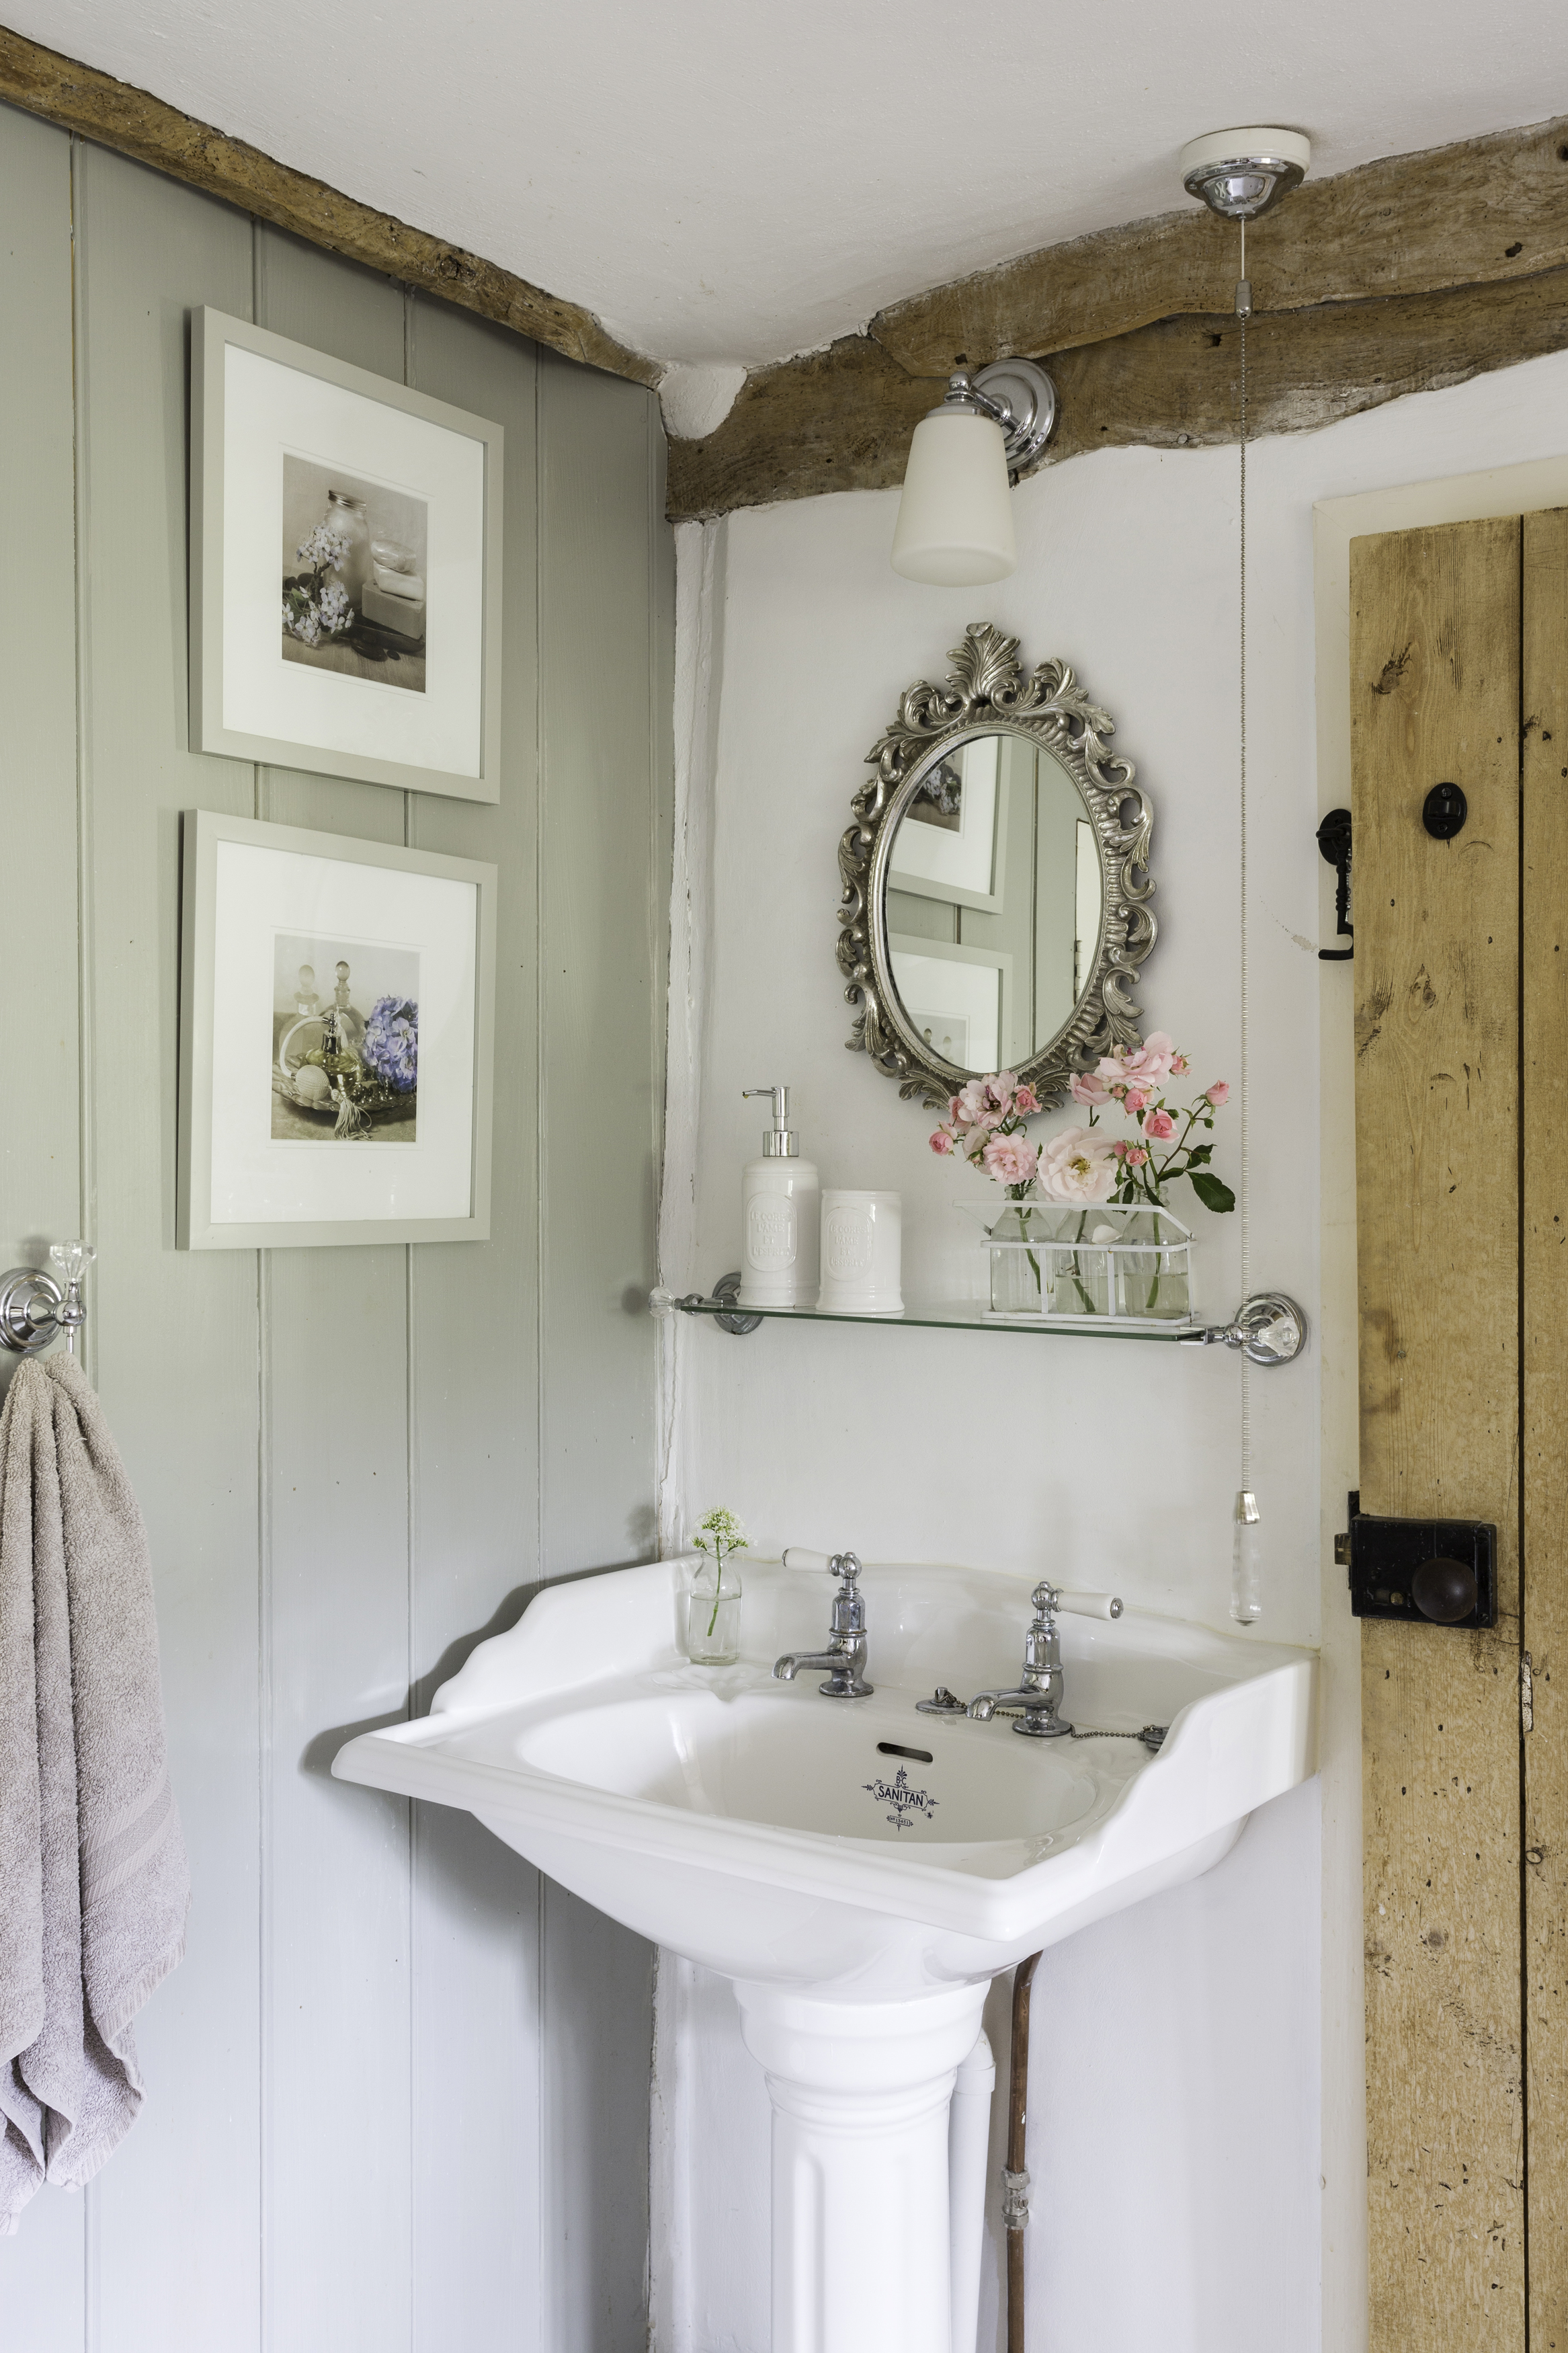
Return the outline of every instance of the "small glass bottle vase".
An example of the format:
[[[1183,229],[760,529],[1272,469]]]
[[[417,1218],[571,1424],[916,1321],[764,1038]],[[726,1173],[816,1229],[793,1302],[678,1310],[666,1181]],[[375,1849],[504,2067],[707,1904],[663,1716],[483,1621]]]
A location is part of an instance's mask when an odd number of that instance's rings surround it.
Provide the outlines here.
[[[729,1664],[738,1660],[742,1593],[742,1577],[731,1555],[720,1566],[710,1556],[701,1556],[687,1565],[684,1606],[687,1656],[695,1664]]]
[[[1103,1246],[1112,1234],[1100,1210],[1034,1202],[1014,1203],[987,1227],[992,1314],[1011,1317],[1107,1315],[1112,1312],[1113,1282],[1110,1256]]]
[[[1191,1314],[1190,1231],[1163,1206],[1122,1209],[1117,1252],[1117,1313],[1126,1318],[1151,1321],[1186,1322]]]
[[[1026,1204],[1009,1205],[992,1223],[987,1230],[990,1245],[991,1311],[997,1315],[1039,1315],[1045,1314],[1044,1272],[1037,1243],[1045,1229],[1044,1220]]]

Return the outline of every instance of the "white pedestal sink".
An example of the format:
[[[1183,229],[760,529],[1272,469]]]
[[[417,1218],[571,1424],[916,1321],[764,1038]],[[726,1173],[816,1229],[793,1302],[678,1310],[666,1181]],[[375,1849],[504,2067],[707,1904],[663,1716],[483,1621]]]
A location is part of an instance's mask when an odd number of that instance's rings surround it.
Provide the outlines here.
[[[550,1875],[637,1932],[734,1979],[746,2042],[765,2070],[773,2105],[773,2353],[950,2353],[947,2113],[955,2071],[975,2046],[988,1980],[1030,1952],[1217,1862],[1254,1810],[1315,1771],[1315,1657],[1135,1610],[1112,1624],[1069,1618],[1062,1625],[1068,1720],[1124,1736],[1155,1722],[1171,1727],[1157,1757],[1132,1737],[1025,1740],[1000,1716],[987,1725],[916,1712],[939,1683],[963,1695],[1015,1682],[1030,1613],[1030,1580],[952,1567],[866,1568],[869,1698],[821,1697],[816,1673],[777,1683],[771,1662],[783,1651],[821,1648],[832,1594],[829,1577],[747,1562],[741,1664],[694,1668],[677,1648],[679,1563],[624,1570],[546,1588],[510,1631],[480,1645],[422,1720],[355,1738],[334,1759],[336,1776],[466,1809]]]

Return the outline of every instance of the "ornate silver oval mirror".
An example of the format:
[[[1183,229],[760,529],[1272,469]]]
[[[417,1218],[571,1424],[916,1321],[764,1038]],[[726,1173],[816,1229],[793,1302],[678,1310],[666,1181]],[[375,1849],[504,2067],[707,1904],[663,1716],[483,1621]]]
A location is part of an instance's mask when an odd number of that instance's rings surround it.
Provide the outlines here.
[[[867,757],[876,773],[853,797],[854,819],[839,844],[843,890],[837,956],[849,1002],[861,1006],[850,1040],[910,1096],[942,1105],[970,1077],[1007,1068],[1028,1080],[1045,1101],[1059,1100],[1070,1077],[1118,1046],[1141,1042],[1131,986],[1156,937],[1149,856],[1152,812],[1130,763],[1105,748],[1114,722],[1085,695],[1066,663],[1050,659],[1026,674],[1017,662],[1017,641],[988,625],[970,624],[945,685],[917,682],[903,696],[894,723]]]

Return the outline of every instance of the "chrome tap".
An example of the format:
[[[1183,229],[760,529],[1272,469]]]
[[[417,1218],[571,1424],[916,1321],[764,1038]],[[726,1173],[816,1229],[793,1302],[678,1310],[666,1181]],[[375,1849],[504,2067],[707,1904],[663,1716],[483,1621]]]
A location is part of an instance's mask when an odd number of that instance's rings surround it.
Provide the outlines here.
[[[967,1715],[977,1721],[988,1722],[998,1707],[1023,1711],[1012,1730],[1026,1736],[1051,1738],[1068,1735],[1074,1727],[1058,1714],[1065,1694],[1057,1613],[1064,1609],[1109,1619],[1120,1618],[1123,1608],[1119,1597],[1070,1593],[1042,1580],[1031,1596],[1036,1614],[1026,1632],[1024,1662],[1016,1690],[980,1692],[969,1704]]]
[[[875,1687],[863,1677],[867,1658],[865,1604],[856,1581],[862,1567],[853,1551],[828,1556],[825,1565],[841,1582],[833,1602],[827,1648],[817,1653],[784,1653],[774,1662],[774,1679],[792,1682],[799,1671],[827,1670],[827,1678],[817,1687],[825,1696],[850,1699],[870,1694]],[[823,1566],[822,1557],[792,1548],[784,1555],[785,1566]]]

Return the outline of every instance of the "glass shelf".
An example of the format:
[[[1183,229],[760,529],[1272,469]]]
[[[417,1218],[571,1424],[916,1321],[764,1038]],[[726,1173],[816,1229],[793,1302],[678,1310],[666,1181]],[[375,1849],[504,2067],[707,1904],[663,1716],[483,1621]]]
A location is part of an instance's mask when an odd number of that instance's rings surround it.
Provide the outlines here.
[[[895,1326],[1163,1344],[1201,1347],[1217,1344],[1242,1352],[1256,1365],[1275,1366],[1292,1361],[1303,1352],[1308,1335],[1307,1317],[1296,1303],[1281,1293],[1259,1293],[1244,1302],[1229,1324],[1208,1324],[1194,1320],[1162,1326],[1108,1317],[1101,1324],[1052,1317],[1015,1320],[985,1313],[974,1301],[911,1301],[896,1315],[874,1315],[812,1307],[740,1307],[735,1296],[740,1276],[731,1273],[717,1287],[713,1297],[657,1290],[649,1294],[650,1312],[660,1317],[678,1313],[716,1320],[726,1333],[741,1337],[766,1321]]]
[[[1058,1318],[1009,1319],[986,1314],[973,1302],[910,1301],[900,1314],[877,1315],[811,1307],[739,1307],[733,1300],[703,1299],[689,1295],[672,1299],[669,1305],[678,1312],[702,1316],[755,1316],[767,1320],[952,1329],[1093,1339],[1147,1340],[1203,1345],[1207,1330],[1201,1323],[1187,1322],[1157,1328],[1109,1318],[1096,1327]]]

